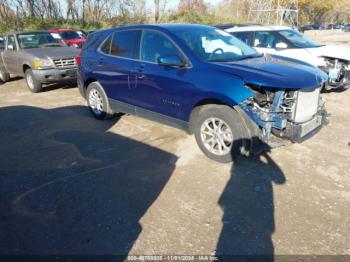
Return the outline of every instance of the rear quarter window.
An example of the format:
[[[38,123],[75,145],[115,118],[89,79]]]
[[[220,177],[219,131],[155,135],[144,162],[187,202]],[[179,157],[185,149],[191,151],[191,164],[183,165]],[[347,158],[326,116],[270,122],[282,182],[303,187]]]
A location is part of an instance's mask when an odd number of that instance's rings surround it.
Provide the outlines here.
[[[108,34],[110,34],[110,32],[96,32],[88,35],[88,37],[86,41],[83,45],[82,49],[85,50],[92,50],[97,49],[100,44],[105,40]]]

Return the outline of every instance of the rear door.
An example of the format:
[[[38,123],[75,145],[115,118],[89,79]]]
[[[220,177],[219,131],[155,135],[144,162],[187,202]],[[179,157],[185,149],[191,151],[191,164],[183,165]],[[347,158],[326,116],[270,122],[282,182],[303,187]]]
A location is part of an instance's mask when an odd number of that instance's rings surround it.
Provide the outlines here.
[[[99,55],[95,73],[98,74],[98,78],[100,83],[103,87],[108,97],[113,100],[111,102],[117,103],[119,107],[122,106],[133,108],[134,100],[133,89],[135,86],[135,77],[134,72],[136,67],[139,63],[138,57],[139,55],[139,43],[141,34],[141,30],[127,30],[123,31],[116,31],[109,36],[104,42],[99,49]]]
[[[9,35],[7,38],[5,49],[3,53],[3,58],[6,70],[10,73],[13,74],[17,74],[21,73],[20,67],[18,64],[18,58],[19,60],[18,53],[18,46],[15,35]]]

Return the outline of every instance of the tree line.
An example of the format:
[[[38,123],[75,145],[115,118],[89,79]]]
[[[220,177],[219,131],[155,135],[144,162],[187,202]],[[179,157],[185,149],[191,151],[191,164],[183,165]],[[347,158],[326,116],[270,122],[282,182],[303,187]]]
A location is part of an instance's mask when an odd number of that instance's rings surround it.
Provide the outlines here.
[[[281,7],[298,10],[296,18],[300,24],[309,23],[334,22],[345,22],[350,23],[350,7],[347,0],[330,1],[324,0],[223,0],[215,5],[203,0],[180,0],[176,6],[172,5],[170,0],[155,0],[151,1],[141,0],[0,0],[0,32],[4,33],[8,31],[30,29],[43,29],[52,27],[77,28],[92,30],[108,27],[129,24],[177,22],[203,23],[208,24],[235,23],[274,23],[279,22],[279,16],[283,18],[277,9]],[[262,12],[264,8],[271,11]]]

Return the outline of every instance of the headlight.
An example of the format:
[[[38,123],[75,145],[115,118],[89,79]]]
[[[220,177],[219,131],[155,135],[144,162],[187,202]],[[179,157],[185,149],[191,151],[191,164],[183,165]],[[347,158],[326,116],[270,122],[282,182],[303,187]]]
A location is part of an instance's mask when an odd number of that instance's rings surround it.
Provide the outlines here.
[[[34,61],[34,65],[35,69],[40,69],[50,67],[54,66],[53,65],[52,61],[48,59],[35,59]]]
[[[317,66],[326,66],[327,64],[325,58],[321,56],[318,56],[316,59]]]

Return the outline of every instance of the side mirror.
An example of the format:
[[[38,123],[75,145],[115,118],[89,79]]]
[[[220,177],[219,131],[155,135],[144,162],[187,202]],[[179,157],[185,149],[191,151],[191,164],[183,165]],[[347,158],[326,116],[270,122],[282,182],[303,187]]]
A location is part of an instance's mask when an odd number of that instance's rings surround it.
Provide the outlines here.
[[[276,44],[275,48],[278,49],[287,49],[288,47],[286,43],[280,42]]]
[[[8,44],[7,49],[13,51],[14,50],[14,46],[13,45],[9,45]]]
[[[180,57],[176,55],[172,55],[172,56],[159,57],[158,60],[158,64],[165,66],[175,66],[180,67],[184,66],[184,62],[183,61]]]

